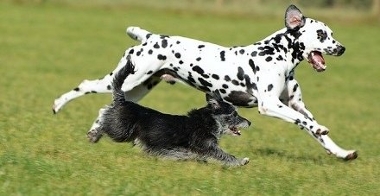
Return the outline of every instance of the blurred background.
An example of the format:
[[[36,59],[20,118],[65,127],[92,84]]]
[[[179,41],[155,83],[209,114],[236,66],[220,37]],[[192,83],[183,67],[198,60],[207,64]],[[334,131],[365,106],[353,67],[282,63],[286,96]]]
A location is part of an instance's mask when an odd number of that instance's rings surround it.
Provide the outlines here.
[[[109,1],[105,0],[84,0],[80,1],[72,0],[4,0],[6,1],[21,4],[44,4],[48,3],[69,4],[79,6],[102,6],[110,8],[122,8],[128,6],[136,6],[177,11],[192,11],[201,13],[204,12],[212,12],[224,14],[245,15],[260,15],[273,16],[282,15],[284,7],[292,3],[308,10],[308,14],[315,15],[315,14],[333,17],[342,16],[346,19],[349,18],[354,18],[369,19],[379,21],[380,19],[380,0],[318,0],[314,1],[306,0],[113,0]]]

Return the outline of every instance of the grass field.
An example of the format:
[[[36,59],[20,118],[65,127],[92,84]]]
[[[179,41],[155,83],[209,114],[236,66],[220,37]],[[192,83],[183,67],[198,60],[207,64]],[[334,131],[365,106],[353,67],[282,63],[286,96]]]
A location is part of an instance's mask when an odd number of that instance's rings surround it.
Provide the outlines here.
[[[110,95],[88,95],[68,104],[58,115],[53,115],[51,109],[53,101],[57,96],[73,88],[85,78],[92,79],[101,77],[115,67],[125,48],[136,43],[125,35],[125,27],[132,25],[138,25],[155,32],[182,35],[226,45],[246,45],[258,40],[283,27],[283,18],[255,18],[207,14],[194,14],[183,12],[165,12],[161,10],[125,6],[121,9],[79,6],[60,6],[52,4],[34,5],[18,5],[2,2],[0,6],[0,160],[0,195],[244,195],[376,195],[380,193],[380,152],[379,148],[380,78],[379,60],[380,24],[363,22],[336,22],[330,18],[327,23],[334,31],[335,37],[348,48],[342,57],[325,57],[329,66],[325,73],[317,73],[305,62],[298,67],[297,76],[303,90],[304,99],[320,123],[330,128],[330,135],[341,147],[359,150],[359,158],[348,163],[327,155],[313,139],[294,125],[271,118],[259,116],[256,109],[239,109],[240,113],[252,121],[254,126],[243,131],[242,137],[222,137],[221,146],[229,152],[240,157],[247,156],[252,160],[248,165],[238,168],[224,168],[213,162],[206,164],[193,161],[177,162],[146,156],[137,148],[133,148],[128,144],[116,144],[105,138],[97,144],[89,144],[85,136],[100,107],[110,102]],[[183,85],[172,86],[162,83],[150,94],[142,100],[141,104],[169,113],[183,114],[191,108],[205,105],[203,94]]]

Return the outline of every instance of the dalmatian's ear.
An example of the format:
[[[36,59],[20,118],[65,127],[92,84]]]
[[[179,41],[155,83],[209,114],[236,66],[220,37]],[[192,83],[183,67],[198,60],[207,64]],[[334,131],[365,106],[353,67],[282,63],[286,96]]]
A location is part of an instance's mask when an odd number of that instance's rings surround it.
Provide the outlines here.
[[[285,13],[285,26],[290,30],[296,30],[305,25],[305,18],[299,9],[294,5],[290,5],[287,9]]]

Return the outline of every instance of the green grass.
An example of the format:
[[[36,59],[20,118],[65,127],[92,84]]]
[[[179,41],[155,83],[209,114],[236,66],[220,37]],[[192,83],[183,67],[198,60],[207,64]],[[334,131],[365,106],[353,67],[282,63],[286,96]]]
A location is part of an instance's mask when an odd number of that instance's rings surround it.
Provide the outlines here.
[[[325,73],[315,73],[306,62],[298,67],[297,76],[303,89],[304,99],[320,123],[330,128],[330,135],[342,147],[359,150],[359,158],[351,162],[344,162],[326,154],[313,139],[295,126],[272,118],[259,116],[256,109],[239,109],[241,114],[253,121],[254,126],[244,131],[241,137],[222,137],[221,146],[229,152],[240,157],[247,156],[252,160],[248,165],[238,168],[224,168],[216,163],[203,164],[194,161],[178,162],[159,159],[145,155],[137,148],[133,148],[128,144],[116,144],[105,138],[97,144],[88,143],[85,136],[100,107],[110,102],[110,95],[88,95],[68,104],[58,115],[52,115],[51,108],[53,101],[58,95],[71,89],[84,79],[95,79],[113,70],[125,48],[136,43],[125,35],[125,27],[132,25],[138,25],[155,32],[184,35],[225,45],[243,45],[252,43],[281,28],[283,24],[282,18],[260,19],[256,18],[219,16],[208,14],[193,14],[185,12],[165,12],[160,10],[126,6],[121,9],[104,9],[99,7],[59,6],[53,4],[31,5],[19,5],[0,3],[0,156],[0,195],[375,195],[379,193],[380,167],[379,133],[380,93],[378,58],[378,47],[380,26],[366,23],[335,23],[331,18],[328,23],[335,35],[347,48],[346,54],[339,58],[326,57],[329,66]],[[201,93],[183,85],[172,86],[162,83],[140,103],[144,105],[169,113],[183,114],[191,108],[205,105],[204,97]]]

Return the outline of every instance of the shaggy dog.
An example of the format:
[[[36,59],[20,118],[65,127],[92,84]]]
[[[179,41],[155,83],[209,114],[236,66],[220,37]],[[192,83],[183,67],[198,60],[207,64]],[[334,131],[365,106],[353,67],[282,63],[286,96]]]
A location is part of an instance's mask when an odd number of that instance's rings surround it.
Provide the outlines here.
[[[178,160],[195,159],[207,161],[209,158],[217,160],[228,166],[239,166],[247,164],[249,160],[248,158],[238,159],[234,156],[227,153],[218,147],[218,140],[222,134],[240,135],[238,128],[246,128],[251,124],[248,120],[238,115],[235,107],[228,103],[207,95],[208,102],[207,106],[199,109],[194,109],[189,112],[187,116],[164,114],[149,108],[144,107],[130,101],[126,101],[124,93],[121,89],[122,84],[127,76],[134,73],[134,66],[129,58],[128,63],[117,73],[113,81],[113,103],[104,109],[104,115],[100,122],[100,126],[98,130],[88,134],[90,141],[97,142],[105,132],[114,142],[132,142],[140,145],[144,151],[150,154]]]

